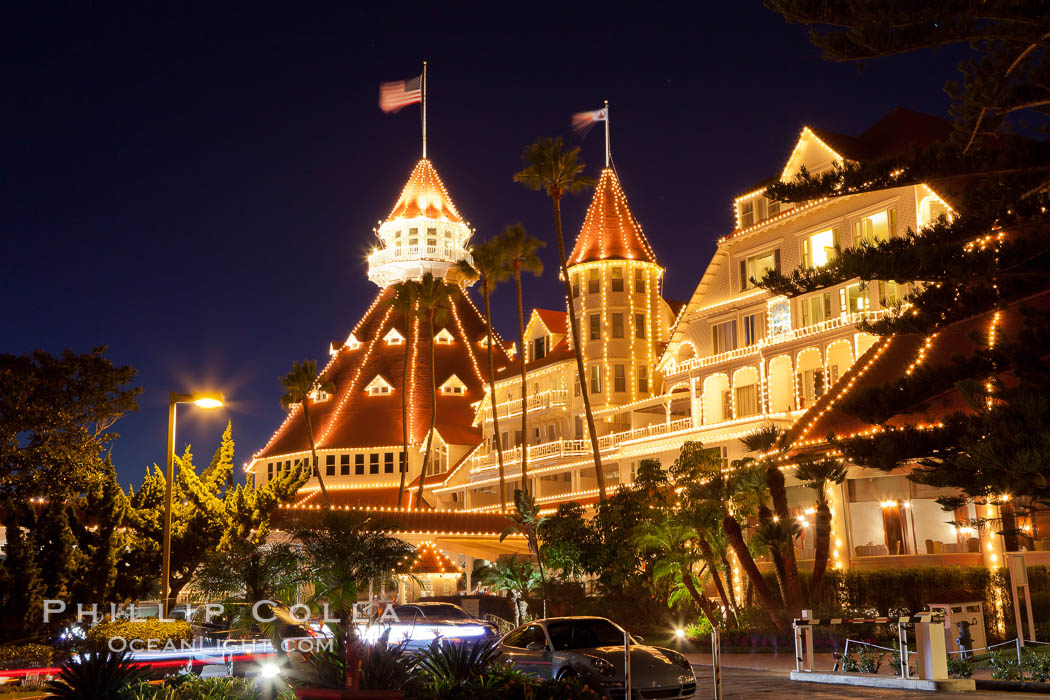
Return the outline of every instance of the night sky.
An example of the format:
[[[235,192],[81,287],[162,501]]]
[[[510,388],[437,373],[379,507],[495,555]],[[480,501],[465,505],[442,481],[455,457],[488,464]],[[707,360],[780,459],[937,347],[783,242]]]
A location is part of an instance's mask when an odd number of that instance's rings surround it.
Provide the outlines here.
[[[731,230],[731,199],[782,167],[803,124],[857,134],[896,105],[945,116],[948,103],[942,84],[956,75],[957,52],[900,56],[863,66],[824,63],[802,27],[789,25],[757,2],[669,6],[644,2],[622,11],[601,3],[526,4],[416,9],[405,3],[378,2],[363,10],[344,3],[34,2],[9,0],[0,6],[0,291],[1,353],[78,351],[107,344],[111,360],[139,369],[140,411],[119,422],[114,454],[122,483],[139,482],[145,465],[163,461],[167,391],[215,388],[226,391],[229,411],[182,410],[177,443],[193,442],[200,465],[207,462],[228,416],[233,422],[239,464],[263,445],[282,418],[279,379],[296,359],[327,360],[328,340],[343,339],[376,294],[363,262],[377,221],[388,214],[420,153],[419,108],[385,116],[376,106],[379,81],[412,77],[429,60],[429,153],[459,210],[485,239],[517,220],[547,242],[544,277],[526,280],[527,305],[562,309],[549,200],[512,182],[523,148],[540,136],[569,136],[570,113],[611,104],[613,158],[634,212],[666,271],[666,298],[688,300],[720,236]],[[512,285],[496,290],[497,330],[516,338]],[[589,196],[564,202],[566,236],[575,240]],[[582,142],[589,171],[596,176],[603,157],[600,128]]]

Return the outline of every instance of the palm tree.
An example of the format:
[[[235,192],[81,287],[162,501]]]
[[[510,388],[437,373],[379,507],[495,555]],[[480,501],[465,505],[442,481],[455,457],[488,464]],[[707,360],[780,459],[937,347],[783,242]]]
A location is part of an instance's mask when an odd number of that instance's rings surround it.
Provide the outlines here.
[[[547,518],[541,515],[534,497],[528,492],[517,488],[514,493],[515,513],[506,517],[512,524],[501,533],[499,538],[501,542],[511,535],[517,533],[524,536],[530,551],[536,559],[539,572],[542,595],[543,616],[547,617],[547,600],[546,581],[542,554],[540,549],[539,530]]]
[[[580,332],[572,299],[571,283],[567,268],[567,258],[563,233],[560,202],[563,194],[576,194],[594,185],[594,180],[582,174],[585,166],[579,157],[580,147],[566,149],[561,138],[542,138],[527,148],[521,156],[527,165],[514,175],[514,180],[533,190],[543,190],[552,200],[556,238],[558,245],[560,268],[568,309],[570,330],[592,450],[600,502],[606,501],[605,477],[602,470],[598,439],[590,402],[581,346]]]
[[[495,383],[494,352],[494,338],[490,302],[490,296],[497,283],[505,280],[509,274],[499,241],[494,238],[482,244],[472,245],[470,249],[470,260],[459,261],[458,267],[462,275],[468,280],[476,280],[480,282],[483,300],[487,334],[487,356],[490,399],[493,417],[494,441],[497,453],[500,496],[500,511],[505,512],[506,491],[505,472],[498,416]]]
[[[522,283],[522,271],[528,272],[538,277],[543,273],[543,265],[538,255],[538,250],[546,245],[543,241],[528,235],[523,225],[519,223],[506,227],[499,237],[500,247],[508,265],[513,272],[515,282],[519,333],[519,363],[521,386],[521,430],[522,436],[521,451],[521,488],[528,492],[527,469],[527,446],[528,442],[527,403],[526,354]]]
[[[815,533],[815,549],[813,575],[809,595],[809,604],[814,607],[819,602],[823,577],[825,572],[829,553],[832,519],[827,491],[828,485],[840,485],[846,477],[846,468],[840,460],[826,457],[821,459],[805,458],[797,459],[794,476],[816,492],[817,499]]]
[[[309,401],[316,393],[325,392],[330,393],[334,391],[334,385],[331,381],[323,380],[318,376],[316,362],[312,360],[305,360],[301,363],[293,362],[292,371],[279,379],[286,392],[280,398],[283,410],[287,410],[292,406],[298,404],[302,406],[308,434],[312,458],[312,470],[317,479],[327,508],[332,506],[320,471],[309,408]]]
[[[779,447],[785,432],[772,424],[755,430],[744,437],[740,441],[749,453],[757,453],[757,464],[765,467],[765,483],[773,504],[773,513],[759,516],[766,522],[774,520],[785,523],[791,520],[787,499],[786,483],[778,462],[775,458],[780,454]],[[793,611],[801,608],[802,592],[793,543],[789,546],[771,549],[775,566],[784,586],[784,603]]]
[[[529,593],[540,588],[542,584],[540,573],[529,561],[500,558],[491,565],[483,567],[477,571],[478,580],[483,584],[501,592],[514,592],[523,601],[527,602]],[[520,624],[520,611],[515,604],[515,625]]]
[[[633,544],[637,548],[655,556],[650,573],[654,582],[670,579],[681,584],[695,604],[700,608],[713,626],[719,626],[722,621],[722,616],[718,615],[708,599],[702,593],[702,586],[697,586],[701,578],[694,573],[695,564],[705,560],[692,545],[697,541],[702,539],[701,535],[691,526],[669,519],[661,522],[637,534],[633,539]],[[708,563],[701,570],[701,576],[705,568],[713,570]]]
[[[694,541],[707,565],[713,583],[725,610],[727,620],[734,625],[736,621],[736,606],[731,598],[732,586],[726,587],[718,570],[718,564],[725,559],[725,550],[727,542],[722,532],[719,512],[705,504],[697,504],[688,509],[683,509],[681,516],[697,535]]]
[[[431,380],[431,419],[418,486],[416,507],[421,509],[426,472],[430,461],[433,437],[435,429],[437,412],[437,395],[434,332],[435,325],[442,325],[447,322],[448,310],[450,306],[450,290],[444,281],[427,271],[418,282],[417,313],[420,318],[426,321],[428,334],[430,376]]]
[[[391,309],[406,321],[406,337],[404,348],[401,398],[402,408],[402,423],[404,463],[401,467],[400,481],[397,502],[397,507],[401,508],[409,462],[409,443],[407,402],[408,380],[410,361],[410,348],[412,344],[412,328],[411,319],[415,311],[419,292],[418,283],[412,280],[406,280],[394,285],[394,296],[387,302]]]

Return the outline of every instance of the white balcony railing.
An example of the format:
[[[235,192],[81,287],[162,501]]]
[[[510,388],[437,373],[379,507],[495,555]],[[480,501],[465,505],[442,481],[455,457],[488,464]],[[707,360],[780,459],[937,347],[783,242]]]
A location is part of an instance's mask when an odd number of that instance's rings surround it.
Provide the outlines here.
[[[789,332],[766,338],[754,345],[700,358],[694,358],[680,362],[668,364],[664,371],[665,379],[695,370],[754,355],[760,354],[764,349],[810,337],[857,324],[863,320],[874,321],[885,316],[893,310],[882,309],[837,316],[829,320],[795,329]]]
[[[622,432],[605,435],[598,438],[600,451],[612,450],[623,443],[646,438],[659,436],[693,428],[692,418],[685,418],[667,423],[658,423]],[[590,454],[591,446],[589,439],[564,439],[528,446],[529,464],[552,459]],[[475,474],[495,468],[498,462],[495,450],[482,454],[477,454],[471,458],[471,473]],[[504,464],[511,464],[521,460],[521,447],[516,447],[503,452]]]
[[[439,245],[408,246],[406,245],[376,250],[367,257],[370,267],[392,262],[407,262],[425,260],[433,261],[454,262],[467,258],[466,252],[461,248],[451,246]]]
[[[528,412],[536,412],[552,408],[564,407],[567,403],[568,397],[568,390],[550,390],[534,395],[528,396],[526,400]],[[499,419],[505,419],[521,415],[521,399],[514,399],[496,404],[496,414]],[[486,401],[484,405],[484,422],[492,422],[492,408],[490,402]]]

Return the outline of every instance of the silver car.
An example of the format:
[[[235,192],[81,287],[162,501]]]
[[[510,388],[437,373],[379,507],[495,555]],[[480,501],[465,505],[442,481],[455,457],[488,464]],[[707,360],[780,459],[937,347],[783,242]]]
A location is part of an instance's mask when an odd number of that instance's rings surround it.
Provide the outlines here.
[[[569,677],[580,679],[610,700],[625,700],[625,654],[623,630],[608,619],[597,617],[564,617],[537,620],[513,630],[502,639],[499,646],[504,658],[525,672],[543,678],[559,679]],[[631,675],[632,699],[692,698],[696,691],[696,680],[688,660],[680,653],[672,650],[645,645],[631,638]]]

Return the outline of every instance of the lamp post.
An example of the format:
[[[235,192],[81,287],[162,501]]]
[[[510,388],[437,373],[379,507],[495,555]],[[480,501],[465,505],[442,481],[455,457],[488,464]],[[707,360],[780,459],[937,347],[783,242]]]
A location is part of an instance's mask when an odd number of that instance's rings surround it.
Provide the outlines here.
[[[192,403],[200,408],[209,409],[222,407],[225,401],[224,396],[217,392],[201,392],[187,393],[169,392],[166,469],[165,508],[163,530],[162,565],[162,591],[161,606],[162,617],[166,618],[170,610],[170,560],[171,538],[171,516],[173,489],[173,467],[175,444],[176,405],[182,403]]]

